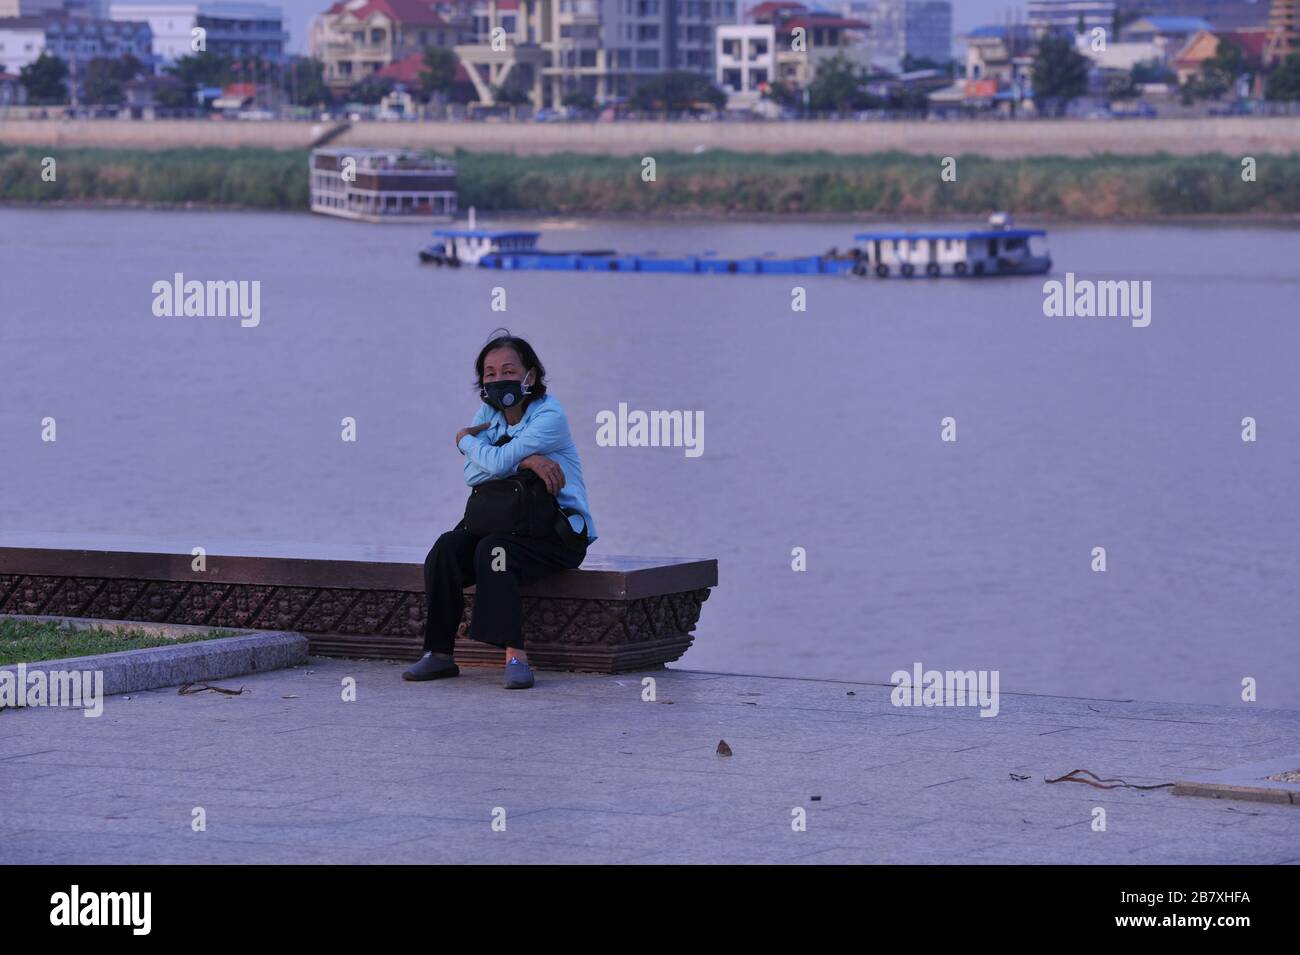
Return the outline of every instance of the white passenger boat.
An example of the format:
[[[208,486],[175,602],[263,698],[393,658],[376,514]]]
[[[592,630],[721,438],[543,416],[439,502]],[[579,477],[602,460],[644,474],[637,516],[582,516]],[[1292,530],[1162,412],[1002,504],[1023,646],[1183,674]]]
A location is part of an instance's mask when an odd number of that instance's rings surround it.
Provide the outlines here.
[[[330,146],[313,149],[310,159],[310,204],[313,212],[370,222],[419,221],[452,221],[457,213],[457,165],[452,161],[412,150]]]

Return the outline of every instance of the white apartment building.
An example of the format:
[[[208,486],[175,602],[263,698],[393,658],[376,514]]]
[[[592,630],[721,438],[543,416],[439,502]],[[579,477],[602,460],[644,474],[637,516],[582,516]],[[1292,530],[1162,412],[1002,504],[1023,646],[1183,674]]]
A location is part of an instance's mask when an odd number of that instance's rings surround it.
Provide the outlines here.
[[[776,29],[772,24],[746,24],[742,25],[719,25],[716,29],[715,64],[715,82],[728,96],[728,109],[746,109],[754,107],[761,98],[761,86],[776,78],[776,59],[775,55]]]
[[[21,69],[29,65],[37,59],[45,49],[45,18],[36,16],[0,18],[0,72],[17,75]]]

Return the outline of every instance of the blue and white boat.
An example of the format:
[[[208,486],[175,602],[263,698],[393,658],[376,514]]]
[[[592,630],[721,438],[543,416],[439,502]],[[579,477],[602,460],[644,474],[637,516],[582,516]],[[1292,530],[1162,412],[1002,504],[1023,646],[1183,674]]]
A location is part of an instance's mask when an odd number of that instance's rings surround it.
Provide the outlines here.
[[[655,254],[624,254],[609,250],[545,250],[537,248],[539,231],[476,229],[472,209],[467,230],[441,229],[432,233],[437,241],[420,250],[420,261],[441,265],[516,270],[740,274],[832,274],[889,277],[922,275],[936,277],[947,275],[962,277],[1039,274],[1051,271],[1050,255],[1035,246],[1045,243],[1045,230],[1013,228],[1008,215],[999,213],[990,218],[990,228],[983,230],[860,233],[855,236],[858,246],[798,257],[754,256],[734,258],[719,257],[710,252],[699,255],[661,257]]]
[[[1013,228],[1009,215],[998,213],[990,218],[990,228],[983,230],[904,232],[868,232],[855,235],[854,240],[864,245],[854,250],[853,274],[886,277],[896,274],[905,277],[921,274],[931,277],[953,275],[957,277],[1041,274],[1051,271],[1052,261],[1045,248],[1046,230]]]
[[[462,265],[473,266],[481,265],[483,257],[491,253],[503,253],[510,254],[535,251],[540,233],[535,231],[515,231],[475,229],[460,230],[434,230],[433,235],[437,241],[420,250],[420,258],[422,262],[458,267]]]

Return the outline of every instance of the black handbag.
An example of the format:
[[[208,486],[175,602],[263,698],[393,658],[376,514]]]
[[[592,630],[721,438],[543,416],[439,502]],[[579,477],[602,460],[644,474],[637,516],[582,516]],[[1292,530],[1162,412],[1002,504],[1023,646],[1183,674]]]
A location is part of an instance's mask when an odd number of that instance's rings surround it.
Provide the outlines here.
[[[546,537],[554,533],[560,510],[555,497],[547,491],[545,483],[540,476],[529,469],[505,477],[485,482],[473,487],[467,503],[463,525],[466,531],[479,536],[498,534],[526,537]]]
[[[546,490],[546,484],[538,474],[527,469],[503,478],[485,482],[472,488],[461,527],[478,537],[492,534],[544,538],[554,533],[568,548],[584,551],[588,544],[585,521],[582,532],[574,530],[567,517],[580,513],[573,509],[560,507],[556,498]],[[509,435],[504,435],[493,444],[499,448],[512,440]]]

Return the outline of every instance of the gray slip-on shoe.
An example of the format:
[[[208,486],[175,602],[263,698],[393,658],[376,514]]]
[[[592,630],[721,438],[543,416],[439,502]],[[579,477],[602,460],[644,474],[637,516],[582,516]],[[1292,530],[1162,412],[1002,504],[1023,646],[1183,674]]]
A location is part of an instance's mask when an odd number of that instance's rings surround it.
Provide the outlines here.
[[[534,684],[534,677],[532,669],[525,663],[512,656],[505,667],[505,673],[503,685],[506,688],[531,688]]]
[[[459,669],[451,655],[447,654],[436,654],[431,651],[426,651],[418,661],[402,673],[402,679],[410,681],[420,681],[459,676]]]

